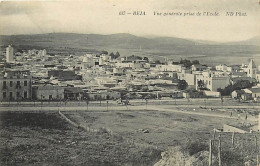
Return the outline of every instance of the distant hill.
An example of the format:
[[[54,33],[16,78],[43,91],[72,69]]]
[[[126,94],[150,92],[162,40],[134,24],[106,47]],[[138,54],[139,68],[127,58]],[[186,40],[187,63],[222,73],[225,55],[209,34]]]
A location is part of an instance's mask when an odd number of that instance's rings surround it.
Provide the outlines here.
[[[114,52],[119,51],[121,56],[128,56],[132,55],[145,56],[153,58],[161,57],[160,58],[166,57],[176,59],[178,60],[182,58],[195,59],[199,59],[208,63],[220,63],[220,57],[224,57],[225,62],[228,57],[246,57],[257,54],[260,54],[260,50],[259,37],[251,39],[246,41],[225,43],[219,43],[210,41],[186,39],[171,37],[159,37],[155,36],[149,37],[141,37],[125,33],[113,34],[109,35],[91,34],[60,33],[59,33],[51,33],[47,34],[21,35],[4,35],[0,36],[1,54],[4,55],[4,50],[7,45],[13,45],[16,51],[26,50],[35,48],[36,49],[46,49],[49,54],[70,54],[81,55],[87,53],[100,53],[103,49],[109,52]],[[234,58],[235,61],[240,58]],[[212,57],[214,57],[214,62],[212,58]]]
[[[49,33],[51,34],[28,35],[21,35],[1,36],[1,40],[2,40],[1,44],[4,45],[12,44],[15,45],[21,45],[21,44],[25,45],[29,44],[40,45],[56,44],[62,46],[71,46],[75,44],[90,46],[102,46],[107,47],[107,46],[123,48],[153,48],[155,47],[160,48],[164,48],[181,45],[196,45],[196,42],[178,38],[170,37],[166,37],[150,38],[138,37],[130,34],[124,33],[108,35],[88,34],[83,34],[61,33]]]
[[[255,36],[257,37],[254,37],[244,41],[232,42],[228,42],[223,44],[230,45],[253,45],[260,46],[260,36]]]

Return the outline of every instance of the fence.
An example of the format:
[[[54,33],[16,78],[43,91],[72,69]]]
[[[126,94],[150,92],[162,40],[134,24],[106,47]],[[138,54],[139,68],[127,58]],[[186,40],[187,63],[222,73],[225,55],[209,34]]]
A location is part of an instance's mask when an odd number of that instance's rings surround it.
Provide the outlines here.
[[[214,132],[213,135],[212,139],[209,140],[209,166],[213,166],[212,160],[212,156],[215,155],[217,156],[217,161],[219,166],[223,166],[224,164],[223,163],[227,164],[227,162],[232,162],[231,160],[243,162],[247,165],[250,166],[256,165],[259,166],[259,145],[258,140],[259,142],[259,133],[229,133],[220,132],[218,133]]]

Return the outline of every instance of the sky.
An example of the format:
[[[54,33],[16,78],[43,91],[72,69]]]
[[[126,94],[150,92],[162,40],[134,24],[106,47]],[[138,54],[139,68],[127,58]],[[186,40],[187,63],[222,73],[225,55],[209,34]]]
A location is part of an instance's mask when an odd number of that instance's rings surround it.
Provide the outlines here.
[[[102,0],[68,1],[53,1],[1,1],[0,6],[0,35],[28,34],[53,33],[61,32],[91,34],[103,34],[128,33],[139,36],[161,36],[185,38],[191,39],[216,41],[220,42],[237,41],[241,41],[249,39],[256,36],[260,36],[260,4],[259,0]],[[195,13],[195,16],[156,16],[153,12],[166,13],[170,12],[181,13]],[[146,16],[123,15],[119,15],[120,10],[129,13],[136,11],[145,11]],[[219,13],[219,16],[197,16],[198,11],[201,13],[206,12]],[[246,16],[226,16],[226,12],[237,12],[246,13]]]

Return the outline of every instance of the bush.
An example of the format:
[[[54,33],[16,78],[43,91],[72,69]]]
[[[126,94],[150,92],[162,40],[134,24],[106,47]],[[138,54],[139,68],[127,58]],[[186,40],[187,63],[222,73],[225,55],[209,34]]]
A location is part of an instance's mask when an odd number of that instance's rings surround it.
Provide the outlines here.
[[[180,80],[178,83],[178,88],[179,90],[183,90],[187,88],[188,86],[187,82],[184,80]]]
[[[250,83],[250,81],[246,80],[241,80],[237,81],[234,85],[229,85],[223,89],[219,88],[216,90],[221,93],[222,96],[227,96],[231,95],[231,93],[235,90],[239,90],[247,88],[250,88],[254,86],[254,83]]]
[[[189,152],[187,153],[191,156],[199,152],[204,151],[208,151],[208,145],[198,142],[191,142],[187,143],[185,147],[182,148],[183,153],[184,152]]]

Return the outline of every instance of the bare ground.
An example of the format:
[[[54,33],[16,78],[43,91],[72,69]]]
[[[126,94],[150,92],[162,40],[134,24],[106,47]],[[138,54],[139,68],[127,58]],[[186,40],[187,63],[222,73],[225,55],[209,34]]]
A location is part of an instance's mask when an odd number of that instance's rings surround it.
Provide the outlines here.
[[[92,111],[91,110],[71,111],[68,110],[63,112],[68,118],[79,125],[94,130],[88,131],[73,127],[61,118],[56,111],[1,111],[0,140],[0,151],[1,165],[152,165],[159,161],[161,157],[160,153],[167,150],[171,146],[180,146],[186,151],[195,153],[199,152],[195,149],[208,150],[208,141],[213,138],[213,134],[212,130],[215,128],[221,128],[224,123],[232,123],[251,122],[251,118],[247,120],[229,117],[229,111],[233,111],[235,117],[239,112],[236,110],[214,110],[202,108],[194,110],[190,107],[173,110],[172,106],[166,106],[162,109],[156,112],[156,108],[145,110],[120,110],[104,109]],[[223,141],[223,159],[224,165],[232,165],[232,160],[237,165],[244,165],[245,161],[251,160],[255,163],[259,147],[255,147],[254,136],[259,134],[249,134],[245,135],[237,134],[235,138],[235,147],[230,147],[231,135],[222,133],[221,138]],[[206,113],[213,116],[202,115]],[[214,116],[216,113],[221,116]],[[216,146],[214,152],[216,156]],[[246,113],[242,112],[242,116]],[[217,133],[216,138],[219,138]],[[202,149],[197,147],[204,147]]]

